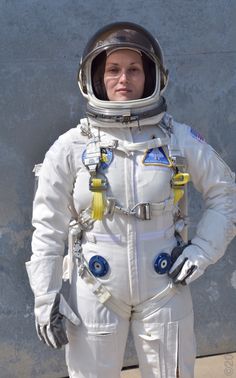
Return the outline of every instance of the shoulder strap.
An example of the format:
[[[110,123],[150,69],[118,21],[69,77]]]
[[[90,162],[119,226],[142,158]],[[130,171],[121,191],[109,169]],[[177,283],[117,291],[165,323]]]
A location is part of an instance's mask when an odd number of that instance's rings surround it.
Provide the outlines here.
[[[172,180],[172,186],[175,192],[175,196],[177,197],[176,203],[177,207],[176,219],[175,220],[176,231],[182,238],[184,242],[188,243],[188,226],[187,222],[188,216],[188,189],[187,184],[190,178],[190,177],[187,171],[187,162],[183,152],[180,148],[178,139],[176,131],[176,126],[170,116],[164,118],[164,122],[166,122],[171,134],[170,139],[169,151],[170,157],[173,163],[173,168],[175,173]],[[178,182],[179,177],[181,180]],[[180,184],[182,179],[182,185]],[[178,200],[179,196],[181,198]]]

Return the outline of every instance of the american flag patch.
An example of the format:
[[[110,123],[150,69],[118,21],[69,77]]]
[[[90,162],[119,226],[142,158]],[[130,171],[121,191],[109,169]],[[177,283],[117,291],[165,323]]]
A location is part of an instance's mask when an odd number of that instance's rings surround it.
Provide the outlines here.
[[[191,129],[191,133],[192,137],[196,139],[201,142],[204,142],[205,140],[205,139],[199,132],[192,128]]]

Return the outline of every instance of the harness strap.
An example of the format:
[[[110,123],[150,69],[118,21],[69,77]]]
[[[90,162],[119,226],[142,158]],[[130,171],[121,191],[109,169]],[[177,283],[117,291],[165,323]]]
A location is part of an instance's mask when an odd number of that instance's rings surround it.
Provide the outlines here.
[[[122,317],[126,319],[130,319],[131,311],[131,307],[122,301],[112,296],[108,289],[103,285],[101,283],[90,271],[86,260],[82,254],[80,257],[76,259],[78,268],[79,275],[88,286],[92,293],[96,296],[100,303],[106,305],[110,309]]]
[[[119,141],[117,149],[122,151],[126,153],[134,152],[135,151],[139,151],[143,152],[143,151],[167,145],[170,143],[170,139],[167,135],[167,137],[160,138],[156,138],[152,139],[142,142],[135,143],[131,143]]]
[[[79,275],[88,286],[92,293],[96,296],[100,303],[104,305],[113,311],[120,316],[125,319],[130,319],[131,315],[135,319],[143,318],[149,314],[153,311],[157,311],[159,307],[160,308],[172,298],[176,294],[176,289],[173,283],[169,282],[167,286],[162,291],[146,301],[145,301],[134,307],[127,304],[121,300],[114,297],[104,285],[102,285],[100,281],[91,273],[89,269],[88,264],[83,255],[82,254],[82,259],[77,259],[77,263]]]
[[[108,185],[107,180],[104,175],[104,179],[91,177],[90,179],[90,183],[89,188],[93,193],[92,206],[92,213],[91,215],[94,220],[102,220],[104,215],[106,204],[104,193],[106,190]]]
[[[163,290],[147,300],[139,304],[134,307],[133,312],[132,318],[135,319],[142,319],[147,316],[154,312],[155,312],[166,304],[177,292],[176,286],[174,285],[172,281],[170,281],[166,287]]]
[[[79,275],[88,286],[92,293],[96,296],[100,303],[104,305],[111,310],[120,316],[125,319],[130,319],[132,314],[133,319],[138,319],[143,318],[153,312],[158,310],[160,308],[172,298],[176,293],[176,289],[173,283],[169,282],[168,284],[162,291],[151,298],[143,302],[136,306],[131,306],[119,299],[114,297],[104,285],[102,285],[100,281],[91,273],[89,269],[88,264],[83,255],[82,254],[82,259],[77,259],[77,263]]]

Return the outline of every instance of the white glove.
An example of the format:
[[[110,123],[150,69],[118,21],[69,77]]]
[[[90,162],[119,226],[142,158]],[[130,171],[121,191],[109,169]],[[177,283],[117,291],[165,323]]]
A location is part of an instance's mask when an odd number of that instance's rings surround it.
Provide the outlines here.
[[[51,256],[35,257],[26,263],[26,267],[30,283],[35,299],[35,314],[36,328],[39,338],[48,345],[54,348],[59,348],[68,342],[65,330],[65,318],[72,322],[75,326],[80,324],[80,320],[70,307],[64,298],[60,293],[62,282],[62,265],[63,257],[55,255],[57,256]]]
[[[184,285],[192,282],[203,274],[207,266],[212,263],[203,253],[202,249],[195,245],[190,244],[184,248],[181,255],[177,259],[172,266],[169,272],[169,277],[172,278],[173,282],[177,284],[180,283]]]
[[[68,341],[65,329],[65,318],[72,322],[74,325],[78,325],[82,322],[73,311],[60,293],[50,293],[35,298],[35,314],[36,328],[39,339],[45,343],[49,346],[57,349],[68,343]]]

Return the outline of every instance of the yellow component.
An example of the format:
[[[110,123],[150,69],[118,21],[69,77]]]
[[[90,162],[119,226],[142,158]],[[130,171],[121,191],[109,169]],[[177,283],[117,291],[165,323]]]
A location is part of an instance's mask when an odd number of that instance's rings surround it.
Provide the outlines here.
[[[93,194],[92,205],[92,218],[96,220],[102,220],[103,218],[104,213],[106,205],[103,186],[103,181],[104,180],[95,178],[93,179],[92,180],[92,190]]]
[[[172,179],[172,187],[174,188],[176,186],[182,186],[187,184],[190,180],[190,175],[187,173],[178,173],[174,175]]]
[[[176,204],[180,201],[184,194],[184,185],[186,185],[190,180],[190,175],[187,173],[178,173],[174,175],[172,179],[172,187],[174,191],[174,204]]]
[[[108,160],[107,156],[104,152],[103,154],[102,152],[100,161],[103,162],[107,162]]]
[[[180,189],[174,189],[174,204],[176,204],[180,201],[184,194],[184,190]]]

